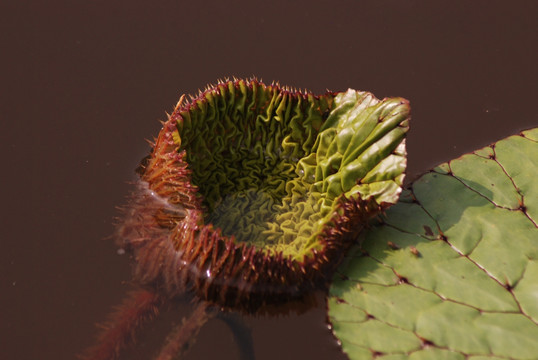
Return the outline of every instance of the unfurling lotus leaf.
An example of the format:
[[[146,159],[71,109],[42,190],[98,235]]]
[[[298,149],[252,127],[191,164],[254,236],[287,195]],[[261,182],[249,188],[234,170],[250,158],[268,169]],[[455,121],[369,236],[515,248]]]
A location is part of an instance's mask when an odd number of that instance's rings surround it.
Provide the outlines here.
[[[538,159],[538,127],[508,138],[440,166],[413,182],[409,190],[403,192],[399,203],[387,211],[384,222],[365,234],[362,244],[352,252],[335,274],[328,301],[329,317],[334,333],[351,359],[429,359],[474,360],[497,359],[538,359]]]
[[[266,303],[275,303],[300,297],[326,281],[328,276],[354,241],[358,232],[378,213],[398,201],[406,164],[404,137],[408,129],[409,104],[402,98],[377,99],[370,93],[352,90],[316,96],[275,85],[267,86],[256,80],[236,80],[217,83],[187,102],[182,98],[164,125],[149,156],[140,167],[140,190],[134,195],[118,235],[120,245],[132,251],[136,260],[135,280],[170,296],[191,288],[203,299],[225,306],[253,310]]]

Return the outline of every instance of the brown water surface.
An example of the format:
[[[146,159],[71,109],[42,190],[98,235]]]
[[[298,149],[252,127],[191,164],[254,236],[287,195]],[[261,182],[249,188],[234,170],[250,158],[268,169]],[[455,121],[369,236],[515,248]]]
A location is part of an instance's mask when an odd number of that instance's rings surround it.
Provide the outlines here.
[[[155,4],[123,1],[2,1],[0,5],[0,138],[3,159],[1,187],[0,316],[0,359],[71,359],[94,340],[94,323],[104,319],[111,306],[119,303],[129,287],[130,272],[128,257],[118,255],[112,242],[104,239],[112,233],[116,205],[124,204],[137,163],[149,151],[144,139],[157,135],[160,124],[182,93],[192,93],[219,78],[255,76],[315,92],[352,88],[372,91],[377,97],[400,96],[410,99],[414,115],[408,140],[410,179],[438,164],[537,124],[538,2],[526,1],[301,1],[292,2],[220,1],[188,2],[162,1]],[[325,325],[324,304],[299,316],[243,319],[252,330],[255,359],[345,359]],[[238,359],[238,347],[224,322],[215,320],[206,325],[187,359]],[[162,318],[146,328],[136,348],[121,359],[148,359],[160,345],[172,323],[190,311],[186,305],[165,313]]]

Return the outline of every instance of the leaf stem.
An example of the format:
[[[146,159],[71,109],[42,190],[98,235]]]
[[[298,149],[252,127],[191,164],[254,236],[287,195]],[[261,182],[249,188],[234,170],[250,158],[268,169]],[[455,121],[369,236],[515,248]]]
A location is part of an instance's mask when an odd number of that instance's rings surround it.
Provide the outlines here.
[[[239,360],[251,360],[255,359],[251,328],[246,325],[241,317],[236,313],[221,313],[219,317],[230,329],[234,335],[239,349]]]
[[[118,358],[121,350],[128,344],[134,342],[136,333],[141,327],[145,323],[153,319],[157,316],[159,309],[163,303],[163,299],[155,293],[143,289],[139,289],[131,292],[121,305],[116,308],[110,315],[108,321],[100,326],[102,330],[98,336],[98,341],[96,345],[88,349],[80,358],[84,360],[109,360]]]
[[[183,355],[194,345],[198,334],[203,325],[217,314],[217,309],[213,307],[206,301],[201,301],[196,304],[193,312],[188,318],[184,318],[181,323],[175,327],[167,338],[165,344],[162,348],[158,356],[153,359],[157,360],[166,360],[179,359]]]

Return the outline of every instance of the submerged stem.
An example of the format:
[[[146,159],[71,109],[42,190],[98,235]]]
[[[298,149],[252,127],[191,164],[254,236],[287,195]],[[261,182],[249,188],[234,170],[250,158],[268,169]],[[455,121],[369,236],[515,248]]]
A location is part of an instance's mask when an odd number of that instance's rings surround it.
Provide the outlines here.
[[[85,360],[109,360],[118,358],[121,350],[129,343],[134,342],[136,333],[144,323],[153,319],[157,316],[159,309],[163,303],[163,299],[156,293],[141,289],[139,289],[130,293],[120,306],[109,316],[110,320],[100,326],[102,330],[98,337],[98,344],[88,349],[82,357]]]
[[[220,313],[219,318],[225,323],[226,323],[232,332],[236,340],[239,350],[239,360],[251,360],[255,359],[255,355],[254,351],[251,328],[247,326],[242,318],[236,313]]]
[[[175,327],[167,338],[165,344],[158,355],[154,360],[166,360],[179,359],[194,345],[197,336],[200,330],[205,323],[217,314],[217,309],[213,307],[206,301],[201,301],[197,303],[195,308],[190,317],[184,318],[182,322]]]

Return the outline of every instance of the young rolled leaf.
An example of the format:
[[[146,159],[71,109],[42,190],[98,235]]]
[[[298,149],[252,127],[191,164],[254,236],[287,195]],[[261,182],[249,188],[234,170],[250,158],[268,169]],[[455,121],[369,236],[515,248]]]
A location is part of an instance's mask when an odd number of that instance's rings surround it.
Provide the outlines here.
[[[400,202],[389,210],[381,223],[363,236],[362,244],[351,253],[335,274],[328,299],[329,317],[333,331],[350,359],[518,359],[538,359],[538,193],[536,183],[538,176],[538,127],[500,141],[492,145],[439,166],[415,181],[401,196]]]
[[[267,86],[255,80],[237,80],[217,83],[186,103],[183,97],[161,131],[151,154],[140,167],[141,181],[118,232],[119,245],[133,252],[135,259],[135,280],[171,297],[191,287],[203,299],[225,306],[254,310],[261,305],[300,297],[325,282],[354,240],[355,236],[373,216],[397,201],[401,189],[406,163],[404,138],[408,129],[409,103],[401,98],[378,100],[372,94],[353,90],[316,96],[273,85]]]

